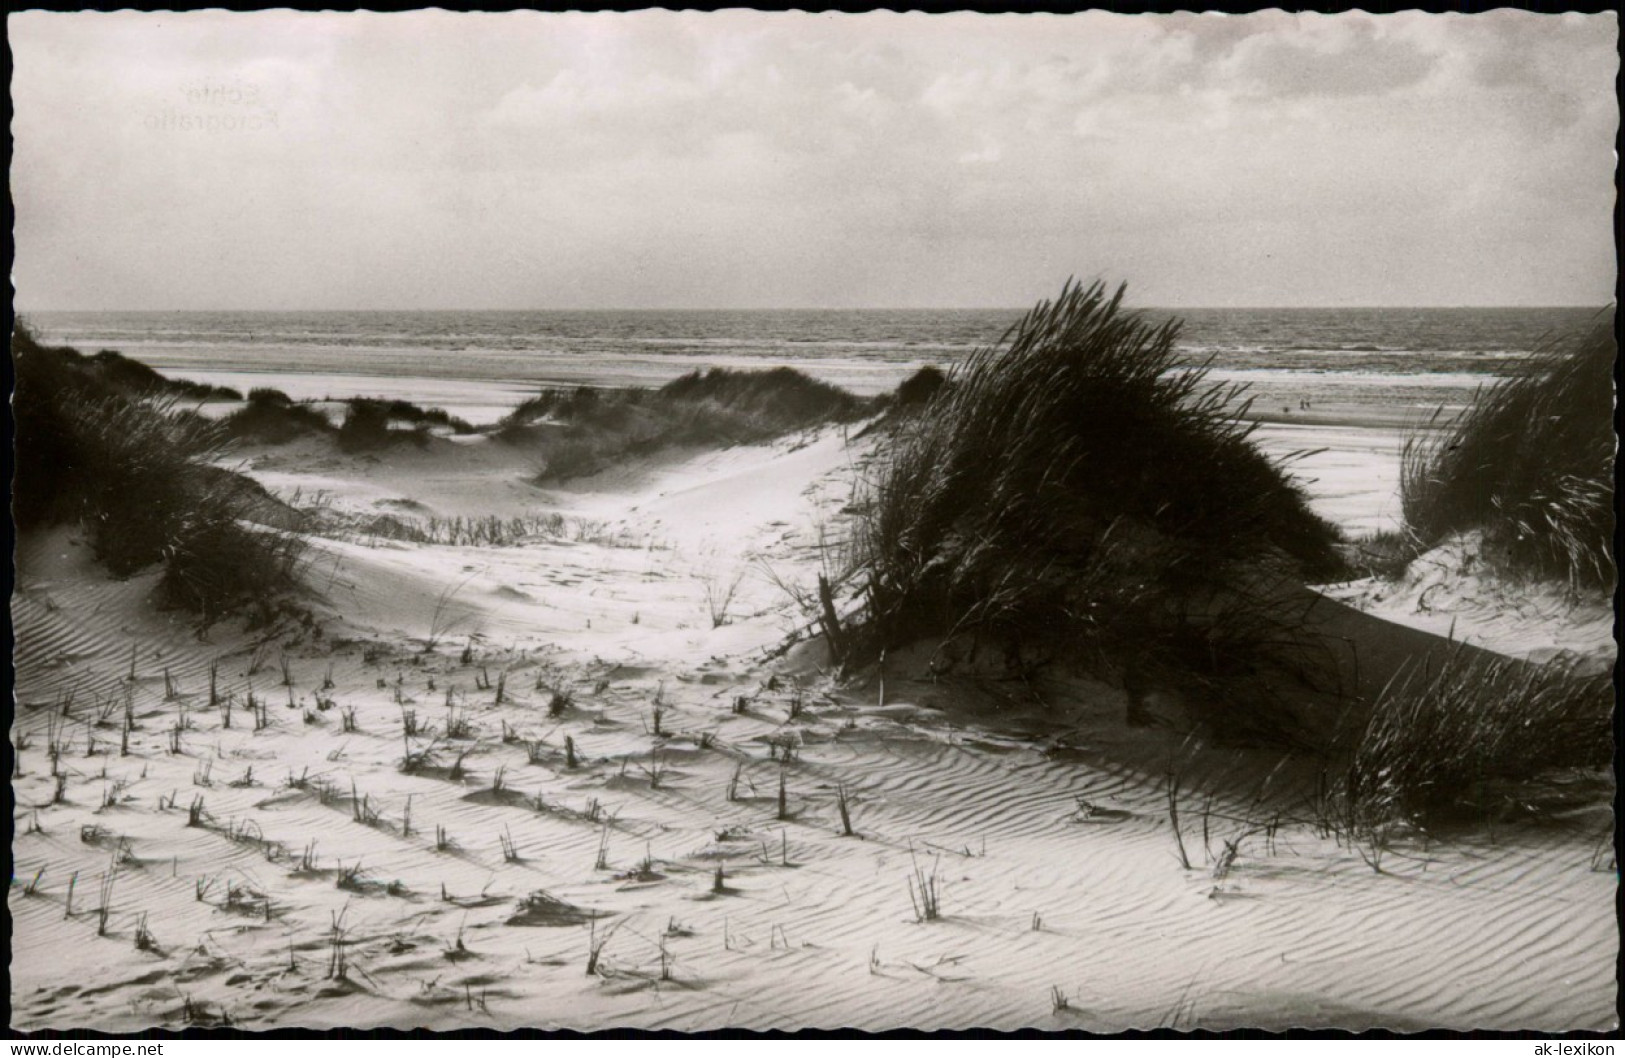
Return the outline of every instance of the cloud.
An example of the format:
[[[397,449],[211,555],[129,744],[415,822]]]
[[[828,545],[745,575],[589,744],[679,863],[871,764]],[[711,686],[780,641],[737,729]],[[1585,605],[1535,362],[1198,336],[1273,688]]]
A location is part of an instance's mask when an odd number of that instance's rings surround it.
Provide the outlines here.
[[[1367,95],[1387,93],[1417,84],[1433,70],[1438,57],[1404,37],[1384,33],[1380,19],[1363,16],[1332,18],[1324,16],[1302,16],[1291,32],[1277,36],[1253,35],[1236,46],[1224,68],[1245,83],[1256,84],[1261,92],[1278,97]]]
[[[78,307],[938,304],[1024,304],[1071,272],[1129,275],[1168,303],[1258,301],[1261,282],[1278,303],[1344,303],[1352,292],[1381,301],[1602,300],[1611,290],[1617,20],[1610,16],[1298,16],[838,16],[655,12],[626,15],[26,14],[12,17],[17,279],[22,302]],[[219,119],[276,115],[271,127],[182,131],[167,118]],[[1487,263],[1442,256],[1434,247],[1467,245]]]

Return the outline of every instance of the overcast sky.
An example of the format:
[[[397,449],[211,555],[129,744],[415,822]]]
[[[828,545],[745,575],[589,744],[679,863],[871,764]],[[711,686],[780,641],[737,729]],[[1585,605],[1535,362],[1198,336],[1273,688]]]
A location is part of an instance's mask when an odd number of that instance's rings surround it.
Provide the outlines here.
[[[1613,293],[1616,16],[1481,15],[1019,16],[817,16],[763,13],[588,15],[23,14],[11,16],[17,305],[23,309],[101,309],[1022,306],[1054,293],[1069,274],[1128,281],[1134,303],[1175,307],[1242,305],[1604,304]]]

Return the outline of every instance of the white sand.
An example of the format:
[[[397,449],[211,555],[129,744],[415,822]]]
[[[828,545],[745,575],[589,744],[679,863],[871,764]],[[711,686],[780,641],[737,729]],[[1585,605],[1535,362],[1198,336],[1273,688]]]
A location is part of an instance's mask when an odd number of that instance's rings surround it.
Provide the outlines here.
[[[1504,654],[1542,661],[1563,655],[1581,658],[1600,671],[1611,669],[1617,655],[1613,610],[1607,598],[1576,594],[1558,585],[1539,583],[1510,583],[1487,570],[1479,557],[1483,550],[1476,532],[1455,537],[1413,561],[1403,577],[1393,583],[1377,580],[1355,582],[1329,589],[1335,597],[1383,619]]]
[[[1402,521],[1399,494],[1400,460],[1403,438],[1397,430],[1361,425],[1307,425],[1271,423],[1260,426],[1253,436],[1263,451],[1279,460],[1310,495],[1314,509],[1353,538],[1398,528]]]
[[[28,736],[16,793],[12,1026],[130,1030],[228,1011],[240,1026],[857,1028],[1428,1027],[1547,1030],[1615,1027],[1615,873],[1593,868],[1605,803],[1553,824],[1450,836],[1399,835],[1375,872],[1360,853],[1316,832],[1301,797],[1314,781],[1259,754],[1189,748],[1177,731],[1125,729],[1118,695],[1082,686],[1052,713],[1024,701],[1019,685],[933,683],[915,657],[893,658],[877,682],[838,688],[819,673],[816,643],[767,659],[805,619],[773,581],[811,586],[825,541],[838,540],[865,451],[832,431],[770,445],[670,455],[559,489],[534,489],[523,456],[487,440],[355,459],[312,447],[267,450],[247,466],[279,493],[326,491],[339,511],[568,516],[564,533],[498,549],[316,539],[309,574],[324,629],[195,629],[146,602],[155,574],[110,582],[65,532],[30,541],[19,559],[16,734]],[[1344,432],[1337,457],[1314,462],[1323,508],[1346,525],[1385,525],[1387,480],[1368,481],[1380,445]],[[437,763],[466,773],[401,774],[403,711],[435,729]],[[1194,866],[1180,867],[1163,787],[1170,760],[1181,770],[1183,836]],[[940,884],[941,919],[917,922],[908,884],[917,869]],[[540,890],[584,913],[515,919],[521,898]],[[64,801],[55,804],[46,748],[54,727],[63,743]],[[235,696],[232,725],[208,703],[208,666],[218,661],[219,693]],[[106,937],[97,937],[98,884],[113,877]],[[250,691],[268,702],[269,728],[256,732],[244,700]],[[473,737],[446,740],[448,695]],[[837,801],[847,792],[857,835],[842,835]],[[545,711],[555,687],[576,700],[560,717]],[[1240,842],[1227,876],[1214,871],[1226,840]],[[126,695],[138,726],[118,752]],[[1271,447],[1325,436],[1270,430]],[[158,947],[136,950],[141,915]],[[592,944],[602,943],[596,976],[584,972]],[[348,960],[344,979],[329,972],[335,949]],[[776,818],[781,776],[790,818]],[[195,797],[207,815],[187,826]]]

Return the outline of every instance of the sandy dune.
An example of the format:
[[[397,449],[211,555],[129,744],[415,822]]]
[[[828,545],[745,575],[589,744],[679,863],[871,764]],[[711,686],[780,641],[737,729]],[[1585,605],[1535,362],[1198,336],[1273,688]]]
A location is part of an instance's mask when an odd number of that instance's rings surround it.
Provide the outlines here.
[[[831,429],[776,444],[673,454],[554,490],[527,485],[524,456],[486,440],[358,459],[298,448],[258,454],[249,470],[282,495],[324,493],[337,513],[564,515],[560,529],[507,548],[409,544],[355,535],[315,540],[309,573],[318,620],[256,631],[222,624],[203,632],[146,604],[154,574],[109,582],[68,533],[35,540],[19,555],[16,813],[12,998],[14,1027],[128,1030],[226,1017],[243,1026],[938,1028],[1338,1027],[1552,1029],[1614,1027],[1618,944],[1605,796],[1585,789],[1560,819],[1450,835],[1397,834],[1387,851],[1344,846],[1316,826],[1309,768],[1255,751],[1199,747],[1174,730],[1125,728],[1120,694],[1075,684],[1046,709],[1021,685],[992,680],[933,681],[918,657],[897,657],[866,681],[838,688],[820,670],[817,643],[779,649],[806,620],[776,583],[810,586],[861,477],[866,447]],[[1168,809],[1168,773],[1178,773],[1180,829],[1192,866],[1182,868]],[[940,919],[919,922],[917,880],[940,896]],[[1333,485],[1321,502],[1372,509]],[[88,945],[97,957],[65,963],[56,953]],[[60,799],[46,747],[59,741]],[[266,705],[257,731],[248,696]],[[402,757],[429,751],[408,775]]]
[[[1399,582],[1361,581],[1335,587],[1335,596],[1385,620],[1505,654],[1541,661],[1561,655],[1577,656],[1604,670],[1611,668],[1617,652],[1613,611],[1607,600],[1580,596],[1552,584],[1509,584],[1485,571],[1477,557],[1483,549],[1476,533],[1460,535],[1416,559]]]

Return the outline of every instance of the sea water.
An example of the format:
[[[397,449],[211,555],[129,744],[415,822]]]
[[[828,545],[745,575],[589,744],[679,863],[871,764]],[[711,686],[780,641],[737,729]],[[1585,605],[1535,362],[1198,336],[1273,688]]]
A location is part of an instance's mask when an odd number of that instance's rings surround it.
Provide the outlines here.
[[[544,385],[657,385],[696,368],[790,365],[859,393],[881,393],[926,363],[949,367],[1000,339],[1023,313],[1018,309],[990,310],[99,312],[39,312],[25,316],[44,340],[90,351],[114,349],[172,375],[243,389],[266,384],[299,399],[369,395],[402,398],[443,405],[475,422],[492,421],[524,396]],[[1262,405],[1295,412],[1299,400],[1413,407],[1461,402],[1478,384],[1513,371],[1544,339],[1584,326],[1597,310],[1572,308],[1144,309],[1148,322],[1181,319],[1177,348],[1183,361],[1207,365],[1214,380],[1249,384]]]

